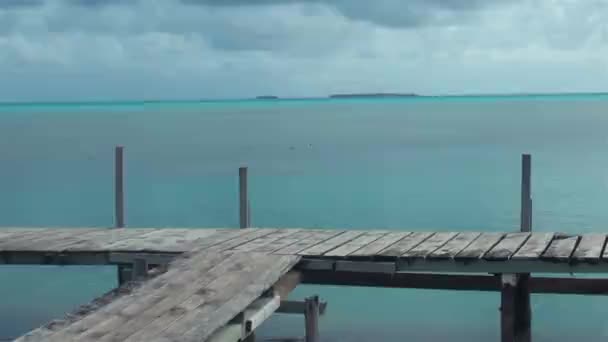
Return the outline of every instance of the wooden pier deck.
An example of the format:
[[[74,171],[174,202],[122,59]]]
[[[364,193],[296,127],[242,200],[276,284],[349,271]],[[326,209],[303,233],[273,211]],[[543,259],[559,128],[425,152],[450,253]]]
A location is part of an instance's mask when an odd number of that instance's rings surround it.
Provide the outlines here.
[[[396,272],[455,272],[478,273],[608,273],[608,251],[605,247],[607,235],[602,233],[570,234],[543,232],[532,233],[466,232],[412,232],[368,230],[250,228],[246,229],[163,229],[141,228],[118,229],[96,228],[1,228],[0,233],[0,264],[110,264],[131,263],[135,257],[145,258],[150,264],[161,264],[184,252],[209,249],[225,252],[251,252],[275,255],[296,255],[301,257],[300,267],[309,269],[343,271]]]
[[[214,337],[238,317],[245,323],[244,313],[254,304],[266,309],[257,311],[256,319],[261,321],[277,310],[286,295],[298,282],[320,284],[501,291],[516,283],[516,274],[539,273],[608,273],[608,251],[606,247],[607,234],[589,234],[571,235],[555,233],[439,232],[362,230],[249,228],[245,229],[59,228],[1,228],[0,233],[0,264],[66,265],[77,264],[133,266],[133,278],[149,279],[130,289],[128,284],[99,301],[103,302],[22,336],[19,341],[223,341]],[[530,292],[553,293],[608,294],[608,282],[601,279],[531,278],[529,288]],[[154,277],[145,274],[155,266],[169,264],[168,270]],[[296,274],[296,282],[279,291],[284,278]]]

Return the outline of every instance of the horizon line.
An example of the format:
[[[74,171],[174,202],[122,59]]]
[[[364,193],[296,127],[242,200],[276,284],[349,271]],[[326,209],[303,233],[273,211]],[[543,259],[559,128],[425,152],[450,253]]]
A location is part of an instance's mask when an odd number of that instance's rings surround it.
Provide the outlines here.
[[[209,102],[265,101],[306,100],[317,100],[346,101],[368,99],[409,99],[413,100],[423,98],[447,98],[470,97],[517,97],[540,96],[565,96],[588,95],[608,95],[608,91],[604,92],[592,91],[594,92],[532,92],[510,93],[474,93],[452,94],[438,94],[434,95],[413,93],[381,92],[366,92],[334,93],[324,96],[281,97],[277,95],[258,95],[251,97],[226,98],[174,99],[138,99],[118,100],[114,99],[84,100],[70,101],[72,100],[49,100],[15,101],[0,101],[0,105],[49,105],[72,104],[109,104],[113,103],[130,104],[161,103],[186,103]],[[335,95],[355,95],[351,97],[331,97]],[[387,95],[385,96],[367,96],[365,95]],[[258,98],[260,97],[275,97],[273,98]]]

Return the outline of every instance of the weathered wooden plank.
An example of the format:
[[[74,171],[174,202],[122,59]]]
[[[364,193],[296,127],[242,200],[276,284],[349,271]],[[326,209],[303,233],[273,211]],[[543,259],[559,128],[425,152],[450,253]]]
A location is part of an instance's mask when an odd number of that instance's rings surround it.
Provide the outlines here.
[[[79,307],[74,311],[70,313],[63,319],[56,319],[41,327],[29,332],[15,340],[17,342],[34,342],[49,341],[51,335],[75,322],[93,312],[100,309],[125,295],[134,289],[138,284],[134,283],[130,283],[122,287],[113,289],[96,298],[91,302]]]
[[[312,231],[309,236],[295,243],[274,251],[273,254],[284,255],[293,255],[328,240],[333,237],[338,236],[346,231],[340,230],[330,230],[328,231]]]
[[[52,336],[54,340],[70,340],[88,333],[101,337],[106,333],[128,323],[130,328],[136,329],[139,325],[144,324],[152,318],[145,312],[155,306],[156,311],[169,308],[182,298],[191,294],[201,282],[209,282],[231,270],[235,263],[235,259],[229,259],[227,255],[220,253],[210,253],[202,252],[187,258],[180,258],[170,265],[170,269],[164,274],[143,284],[141,288],[129,295],[113,302],[78,321],[57,332]],[[239,255],[240,261],[246,262],[245,255]],[[137,321],[131,321],[139,316]]]
[[[570,260],[570,257],[574,251],[580,237],[581,236],[570,236],[564,235],[562,236],[555,236],[547,249],[542,255],[542,259],[558,262],[566,262]]]
[[[108,246],[116,244],[141,237],[154,231],[158,231],[158,229],[144,228],[125,228],[121,229],[108,229],[95,232],[87,236],[87,238],[63,247],[62,249],[66,251],[109,251]]]
[[[272,253],[289,246],[305,240],[312,236],[314,233],[307,230],[301,230],[292,235],[273,241],[271,243],[252,249],[251,252],[268,253]]]
[[[53,236],[55,230],[48,228],[41,228],[43,229],[29,230],[22,232],[16,232],[7,234],[4,238],[0,240],[0,251],[11,251],[20,250],[26,247],[30,241],[33,241],[39,239],[49,238]]]
[[[150,231],[143,234],[143,235],[125,239],[111,243],[105,246],[106,249],[110,251],[138,251],[161,250],[166,238],[170,236],[179,234],[179,231],[175,230],[150,229]]]
[[[606,241],[606,234],[586,234],[582,235],[578,245],[573,253],[571,258],[576,261],[595,262],[599,261],[602,255]],[[608,257],[608,254],[604,253],[604,257]]]
[[[232,239],[227,240],[223,242],[213,246],[213,250],[227,251],[254,240],[258,238],[263,237],[272,233],[278,231],[278,229],[270,228],[258,228],[254,229],[238,229],[245,232],[245,234],[240,235]]]
[[[315,256],[322,255],[327,252],[348,242],[365,233],[363,231],[347,231],[327,240],[319,244],[315,245],[300,252],[297,254],[300,255]]]
[[[520,232],[516,233],[509,233],[497,244],[484,255],[484,260],[508,260],[512,255],[516,253],[519,249],[526,241],[530,237],[530,233],[525,232],[525,233]]]
[[[4,239],[0,241],[0,250],[5,251],[17,251],[21,252],[30,251],[58,251],[57,249],[63,245],[63,240],[83,239],[95,232],[102,232],[106,229],[76,228],[64,229],[46,228],[45,229],[27,230],[23,232],[16,232],[8,236]]]
[[[453,259],[477,259],[482,258],[484,254],[495,246],[502,239],[505,234],[503,233],[483,233],[477,238],[463,250],[458,253]]]
[[[424,241],[408,251],[407,251],[401,255],[401,258],[425,258],[433,252],[448,242],[458,234],[455,232],[439,232],[434,234],[430,237]]]
[[[431,253],[428,257],[434,259],[450,259],[455,257],[459,252],[463,250],[477,238],[482,234],[478,232],[461,232],[463,233],[458,233],[455,237],[439,248]]]
[[[138,247],[142,249],[159,250],[166,252],[181,252],[195,248],[202,244],[206,243],[207,239],[218,234],[218,229],[181,229],[171,228],[169,229],[163,229],[163,234],[158,235],[156,239],[153,238],[143,241]],[[225,232],[230,232],[226,228]]]
[[[50,228],[26,228],[4,227],[0,227],[0,243],[4,243],[8,242],[12,238],[16,238],[17,236],[21,236],[25,234],[40,232],[44,232]]]
[[[142,329],[154,329],[153,322],[164,315],[171,316],[171,312],[181,311],[188,307],[194,309],[204,299],[214,300],[213,295],[223,291],[229,291],[230,287],[221,287],[229,283],[239,283],[243,277],[243,270],[252,269],[255,262],[249,255],[238,253],[230,255],[224,254],[225,259],[221,262],[222,266],[213,268],[211,272],[205,272],[197,279],[190,280],[186,283],[182,281],[185,286],[179,289],[169,288],[169,292],[159,301],[153,300],[151,304],[144,308],[137,302],[133,303],[108,319],[87,332],[83,337],[90,337],[97,341],[122,341]],[[163,324],[160,328],[166,328]],[[256,269],[261,272],[260,268]],[[161,297],[157,296],[152,299]]]
[[[435,233],[429,232],[414,232],[410,234],[396,243],[381,251],[379,255],[387,257],[398,257],[402,255],[411,249],[415,247],[434,234]]]
[[[203,341],[240,312],[270,287],[297,262],[298,257],[292,256],[257,255],[250,255],[249,262],[242,264],[237,277],[232,272],[221,276],[208,285],[203,287],[185,301],[158,317],[145,328],[130,336],[126,341],[145,341],[149,340],[168,341]]]
[[[248,242],[239,246],[234,247],[233,250],[243,252],[250,252],[268,245],[274,243],[275,241],[287,238],[300,231],[301,230],[295,229],[279,229],[279,230],[255,239]]]
[[[386,231],[370,231],[334,249],[330,250],[323,255],[327,256],[344,257],[365,246],[375,241],[384,236],[389,232]]]
[[[361,248],[351,253],[348,257],[370,257],[374,256],[383,250],[387,248],[401,240],[407,236],[411,234],[411,232],[392,232],[394,233],[389,233],[372,242]]]
[[[77,243],[87,239],[91,236],[93,236],[97,233],[106,231],[107,229],[103,228],[99,229],[87,229],[76,228],[72,229],[63,229],[53,232],[51,236],[42,236],[38,239],[28,241],[27,245],[21,248],[22,251],[40,251],[61,252],[68,246],[74,243]]]
[[[532,233],[528,239],[523,245],[510,259],[517,260],[530,260],[539,258],[542,253],[546,250],[554,235],[554,233]]]

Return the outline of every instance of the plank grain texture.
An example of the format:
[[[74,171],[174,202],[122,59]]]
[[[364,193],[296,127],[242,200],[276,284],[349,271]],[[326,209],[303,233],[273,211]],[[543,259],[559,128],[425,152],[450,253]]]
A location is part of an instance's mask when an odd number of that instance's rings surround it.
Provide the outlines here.
[[[324,255],[327,256],[344,257],[350,254],[379,239],[387,234],[389,232],[383,231],[372,232],[374,231],[365,233],[350,241],[344,244],[325,253]]]
[[[479,259],[484,256],[484,254],[495,246],[506,235],[503,233],[483,233],[466,247],[461,251],[453,258],[463,260],[470,259]]]
[[[434,234],[435,233],[429,232],[413,232],[394,244],[381,251],[379,254],[380,256],[389,257],[398,257],[402,255],[411,249],[415,247]]]
[[[120,298],[74,322],[62,325],[58,324],[54,329],[44,328],[23,337],[20,341],[135,341],[161,340],[203,341],[258,298],[274,284],[298,262],[299,256],[280,256],[256,253],[202,251],[188,254],[176,260],[166,273],[148,281],[131,293]]]
[[[532,233],[531,235],[523,245],[511,258],[514,260],[531,260],[538,259],[543,252],[547,249],[555,234],[553,233]]]
[[[435,259],[453,259],[459,252],[463,250],[471,244],[475,239],[482,234],[478,232],[460,232],[455,237],[439,248],[431,253],[428,257]]]
[[[424,241],[408,251],[402,254],[400,258],[424,258],[426,257],[439,248],[455,237],[457,233],[453,232],[440,232],[434,234],[430,237]]]
[[[543,253],[542,258],[546,260],[557,262],[566,262],[570,261],[570,258],[573,253],[576,246],[579,240],[580,236],[561,236],[553,239],[547,250]]]
[[[489,260],[508,260],[511,256],[517,252],[530,236],[530,233],[507,233],[506,236],[484,255],[484,259]]]

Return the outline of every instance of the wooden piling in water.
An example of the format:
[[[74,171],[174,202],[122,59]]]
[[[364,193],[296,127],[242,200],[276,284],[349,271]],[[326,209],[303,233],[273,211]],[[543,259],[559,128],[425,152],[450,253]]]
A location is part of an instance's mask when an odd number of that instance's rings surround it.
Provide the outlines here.
[[[521,273],[519,274],[503,274],[501,280],[501,342],[531,342],[531,316],[530,293],[530,273]],[[522,154],[521,194],[520,232],[531,232],[532,228],[532,209],[531,186],[531,156],[528,154]]]
[[[249,206],[247,177],[248,171],[247,167],[240,167],[239,170],[239,214],[240,228],[249,228],[250,222],[250,211]]]
[[[532,209],[531,186],[531,154],[522,154],[522,167],[521,190],[521,213],[520,217],[521,221],[520,227],[522,232],[530,232],[532,227]]]
[[[305,342],[320,342],[319,333],[319,327],[318,323],[319,317],[319,296],[313,296],[305,299]]]
[[[515,297],[518,274],[503,274],[501,277],[501,304],[500,308],[501,316],[501,342],[514,342],[516,334],[516,320]]]
[[[124,191],[123,168],[123,160],[124,150],[123,146],[116,146],[115,151],[115,224],[116,228],[123,228],[125,223],[124,222]]]
[[[523,274],[518,274],[517,285],[515,292],[515,322],[516,334],[515,339],[519,342],[531,342],[531,317],[530,288],[530,273]],[[521,200],[521,223],[520,232],[532,232],[532,208],[531,185],[531,154],[524,154],[522,155]]]

